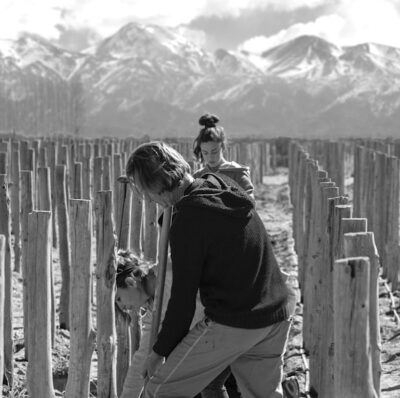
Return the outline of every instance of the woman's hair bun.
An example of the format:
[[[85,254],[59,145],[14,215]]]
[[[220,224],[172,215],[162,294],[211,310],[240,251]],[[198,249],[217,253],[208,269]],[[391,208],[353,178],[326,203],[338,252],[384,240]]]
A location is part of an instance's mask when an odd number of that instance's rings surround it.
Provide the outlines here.
[[[211,114],[206,114],[202,116],[201,116],[198,123],[206,128],[215,127],[219,120],[218,116]]]

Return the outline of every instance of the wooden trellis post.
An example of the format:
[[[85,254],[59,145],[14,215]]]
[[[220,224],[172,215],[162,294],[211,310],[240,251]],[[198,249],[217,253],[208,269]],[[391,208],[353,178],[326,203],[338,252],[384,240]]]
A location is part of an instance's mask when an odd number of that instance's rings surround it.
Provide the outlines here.
[[[5,285],[5,259],[6,243],[6,239],[4,235],[0,235],[0,314],[4,314]],[[3,381],[4,369],[4,317],[0,315],[0,380]],[[0,388],[0,398],[2,397],[2,388]]]
[[[324,244],[324,250],[325,254],[324,259],[321,263],[321,273],[322,285],[320,299],[322,303],[321,310],[321,318],[320,322],[321,328],[321,338],[319,348],[319,361],[321,372],[321,376],[320,387],[318,391],[319,396],[330,398],[334,398],[334,363],[333,359],[334,343],[333,329],[334,325],[333,300],[333,268],[335,260],[343,257],[343,242],[342,221],[344,217],[350,217],[352,209],[350,205],[347,205],[347,197],[334,197],[327,200],[327,220],[325,230],[326,235],[326,240]],[[325,195],[330,194],[325,191]]]
[[[12,151],[11,174],[11,179],[12,183],[10,188],[11,200],[12,224],[12,229],[14,236],[14,270],[19,273],[21,266],[21,256],[20,215],[20,156],[19,151]]]
[[[136,255],[140,256],[142,251],[141,238],[142,227],[143,217],[143,196],[135,189],[132,190],[131,207],[132,205],[131,212],[131,219],[130,226],[131,224],[130,239],[130,247]]]
[[[96,231],[97,243],[96,280],[97,314],[97,338],[98,360],[98,373],[97,396],[101,398],[117,398],[116,377],[116,348],[115,307],[115,289],[114,291],[116,272],[115,252],[116,244],[114,230],[112,198],[112,191],[101,191],[96,194],[95,211],[96,209]]]
[[[128,369],[129,369],[132,349],[131,348],[131,327],[135,336],[140,328],[138,315],[132,312],[131,321],[132,325],[130,325],[128,319],[120,311],[116,311],[117,352],[117,367],[116,371],[117,377],[117,390],[118,396],[121,394]],[[131,191],[126,183],[118,182],[114,189],[119,192],[117,196],[119,202],[116,205],[117,222],[116,220],[117,232],[118,249],[125,249],[129,248],[129,239],[131,203]],[[121,172],[118,161],[114,162],[115,170],[115,175],[120,175]]]
[[[9,203],[8,180],[7,176],[3,174],[0,174],[0,234],[5,236],[6,241],[5,242],[5,285],[4,312],[0,315],[4,317],[4,344],[2,348],[4,347],[4,372],[11,390],[13,386],[13,369],[14,365],[13,352],[12,325],[13,321],[12,312],[12,276],[11,253],[11,245],[10,241],[11,237],[11,225]]]
[[[372,368],[369,356],[369,273],[369,257],[358,257],[336,260],[334,268],[334,312],[335,316],[334,329],[334,345],[335,397],[346,398],[362,397],[367,398],[377,398],[373,385]],[[354,364],[362,364],[362,366],[354,366]]]
[[[28,247],[28,238],[29,234],[28,225],[28,214],[32,212],[34,199],[33,200],[32,179],[32,171],[25,170],[20,172],[21,180],[21,233],[22,255],[22,264],[23,286],[23,312],[24,332],[25,354],[25,358],[28,359],[29,344],[27,339],[29,329],[28,322],[28,292],[27,287]]]
[[[37,172],[38,176],[37,185],[38,190],[37,199],[37,209],[42,210],[51,211],[52,207],[51,200],[51,192],[50,175],[50,171],[48,167],[38,167]],[[54,288],[54,280],[52,262],[51,260],[50,279],[51,277],[51,302],[52,326],[51,330],[52,334],[52,345],[54,348],[56,328],[56,324],[55,320],[56,316],[55,293]],[[50,230],[51,235],[53,230]]]
[[[74,168],[73,172],[74,176],[73,181],[73,193],[72,198],[77,199],[81,199],[82,197],[83,186],[82,185],[82,163],[80,162],[75,162],[74,164]]]
[[[386,238],[384,244],[385,256],[388,280],[392,283],[392,290],[394,291],[399,287],[400,279],[399,248],[399,212],[400,170],[400,159],[393,157],[387,157],[387,166],[385,190],[384,194],[387,199],[386,213],[387,217],[386,230]]]
[[[60,328],[70,330],[70,313],[69,309],[70,293],[70,277],[71,255],[69,247],[69,221],[67,208],[66,187],[66,165],[57,165],[55,173],[55,198],[56,204],[58,236],[59,248],[59,255],[62,280],[59,308],[59,318]]]
[[[111,185],[111,160],[109,156],[104,156],[103,159],[103,172],[102,176],[103,180],[102,179],[103,190],[111,190],[112,186]]]
[[[157,214],[157,205],[155,202],[146,199],[144,202],[144,222],[143,247],[143,253],[145,260],[155,262],[157,258],[158,237]]]
[[[329,238],[327,229],[328,221],[328,199],[339,196],[339,189],[331,182],[319,182],[320,192],[316,193],[320,200],[319,209],[320,209],[317,229],[316,242],[313,252],[314,259],[313,270],[313,283],[310,288],[314,291],[314,296],[312,301],[311,316],[312,321],[311,326],[313,339],[310,348],[310,384],[317,392],[321,391],[323,372],[321,365],[321,361],[323,341],[323,312],[325,308],[324,302],[326,285],[325,273],[323,268],[329,261],[329,257],[327,249],[329,245]]]
[[[28,390],[31,397],[53,398],[55,395],[53,387],[51,353],[52,334],[51,297],[51,250],[52,246],[51,229],[51,211],[34,211],[28,215],[28,226],[29,230],[28,245],[28,262],[27,266],[29,306],[28,314],[29,318],[28,344],[29,348],[29,356],[27,372]]]
[[[70,320],[70,357],[68,378],[65,395],[66,398],[89,397],[89,388],[91,361],[96,339],[95,333],[92,328],[91,311],[91,281],[92,277],[91,262],[91,251],[92,229],[91,220],[92,214],[90,200],[70,200],[70,212],[71,270]]]
[[[378,285],[379,271],[379,257],[374,238],[374,234],[370,232],[362,233],[348,233],[344,235],[344,251],[346,257],[366,256],[369,258],[370,270],[369,299],[369,326],[370,338],[373,384],[378,397],[380,394],[380,377],[382,372],[380,360],[381,347],[379,319],[379,289]]]

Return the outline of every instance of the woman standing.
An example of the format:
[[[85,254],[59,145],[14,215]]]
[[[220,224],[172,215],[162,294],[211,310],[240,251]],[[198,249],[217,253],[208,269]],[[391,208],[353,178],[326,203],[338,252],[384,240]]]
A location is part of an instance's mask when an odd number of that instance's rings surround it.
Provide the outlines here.
[[[224,157],[223,153],[226,148],[226,138],[223,126],[216,126],[219,121],[218,115],[206,114],[199,118],[199,124],[204,127],[200,131],[194,142],[194,154],[197,160],[205,166],[197,171],[192,175],[197,178],[207,173],[220,173],[232,179],[254,199],[254,188],[250,178],[249,168],[241,165],[233,161],[227,161]]]

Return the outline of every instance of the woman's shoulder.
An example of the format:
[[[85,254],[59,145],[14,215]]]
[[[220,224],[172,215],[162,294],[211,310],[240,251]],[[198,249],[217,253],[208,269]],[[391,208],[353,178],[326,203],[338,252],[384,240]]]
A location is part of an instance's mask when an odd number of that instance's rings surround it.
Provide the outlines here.
[[[249,169],[249,167],[240,164],[234,161],[228,161],[221,165],[220,170],[237,170],[238,172],[243,171],[248,171]]]
[[[207,173],[211,172],[209,168],[206,166],[204,167],[202,167],[194,172],[193,173],[193,177],[198,178],[199,178],[206,173]]]

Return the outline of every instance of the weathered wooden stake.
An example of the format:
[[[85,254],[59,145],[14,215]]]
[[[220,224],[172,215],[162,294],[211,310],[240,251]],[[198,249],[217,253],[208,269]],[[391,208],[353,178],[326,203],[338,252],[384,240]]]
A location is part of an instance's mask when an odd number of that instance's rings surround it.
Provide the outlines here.
[[[96,285],[97,311],[97,338],[98,360],[98,373],[97,396],[101,398],[117,398],[116,377],[116,340],[115,317],[115,285],[116,269],[115,252],[116,244],[114,230],[112,199],[112,191],[101,191],[96,194],[95,210],[96,208],[96,234],[97,238]]]
[[[21,210],[20,205],[20,155],[18,151],[14,151],[12,154],[11,177],[12,184],[10,188],[11,198],[12,225],[12,229],[14,236],[14,270],[19,273],[21,268],[21,237],[20,214]]]
[[[379,288],[378,284],[379,272],[379,255],[375,243],[373,232],[366,232],[362,233],[348,233],[344,235],[344,252],[346,257],[368,256],[370,266],[369,305],[369,315],[370,337],[371,355],[373,382],[375,391],[379,397],[380,394],[380,379],[382,371],[380,359],[381,347],[379,313]]]
[[[67,207],[66,190],[66,165],[57,165],[55,175],[55,186],[56,194],[55,198],[56,202],[58,236],[59,246],[59,253],[62,281],[59,308],[59,318],[60,328],[70,330],[70,315],[69,306],[71,254],[69,246],[69,223]]]
[[[28,215],[28,227],[29,231],[28,242],[28,256],[27,273],[28,280],[27,284],[29,300],[29,319],[28,323],[29,327],[28,335],[29,357],[27,371],[27,383],[30,397],[37,397],[52,398],[56,396],[53,387],[51,354],[52,334],[51,330],[52,326],[51,303],[51,250],[52,246],[51,229],[51,211],[34,211]]]
[[[6,240],[5,247],[5,287],[4,312],[0,315],[4,317],[4,370],[10,389],[13,387],[13,369],[14,365],[13,352],[13,344],[12,331],[13,327],[12,284],[11,244],[10,242],[11,236],[11,224],[9,202],[8,179],[6,175],[0,173],[0,234],[5,236]]]
[[[4,314],[5,285],[5,261],[6,243],[6,239],[4,235],[0,235],[0,314]],[[4,342],[4,317],[0,315],[0,380],[3,381],[4,369],[4,356],[3,352]],[[2,397],[2,388],[0,388],[0,398]]]
[[[369,257],[358,257],[356,258],[347,258],[335,261],[334,272],[334,341],[335,397],[346,398],[362,397],[367,398],[377,398],[373,385],[372,370],[369,351]],[[354,366],[354,364],[362,364],[362,366]]]
[[[65,395],[66,398],[88,397],[92,354],[95,346],[95,333],[92,328],[91,311],[91,281],[92,277],[91,264],[91,234],[92,230],[91,219],[92,214],[90,201],[86,200],[70,200],[70,213],[71,271],[70,312],[70,355],[69,372]]]

